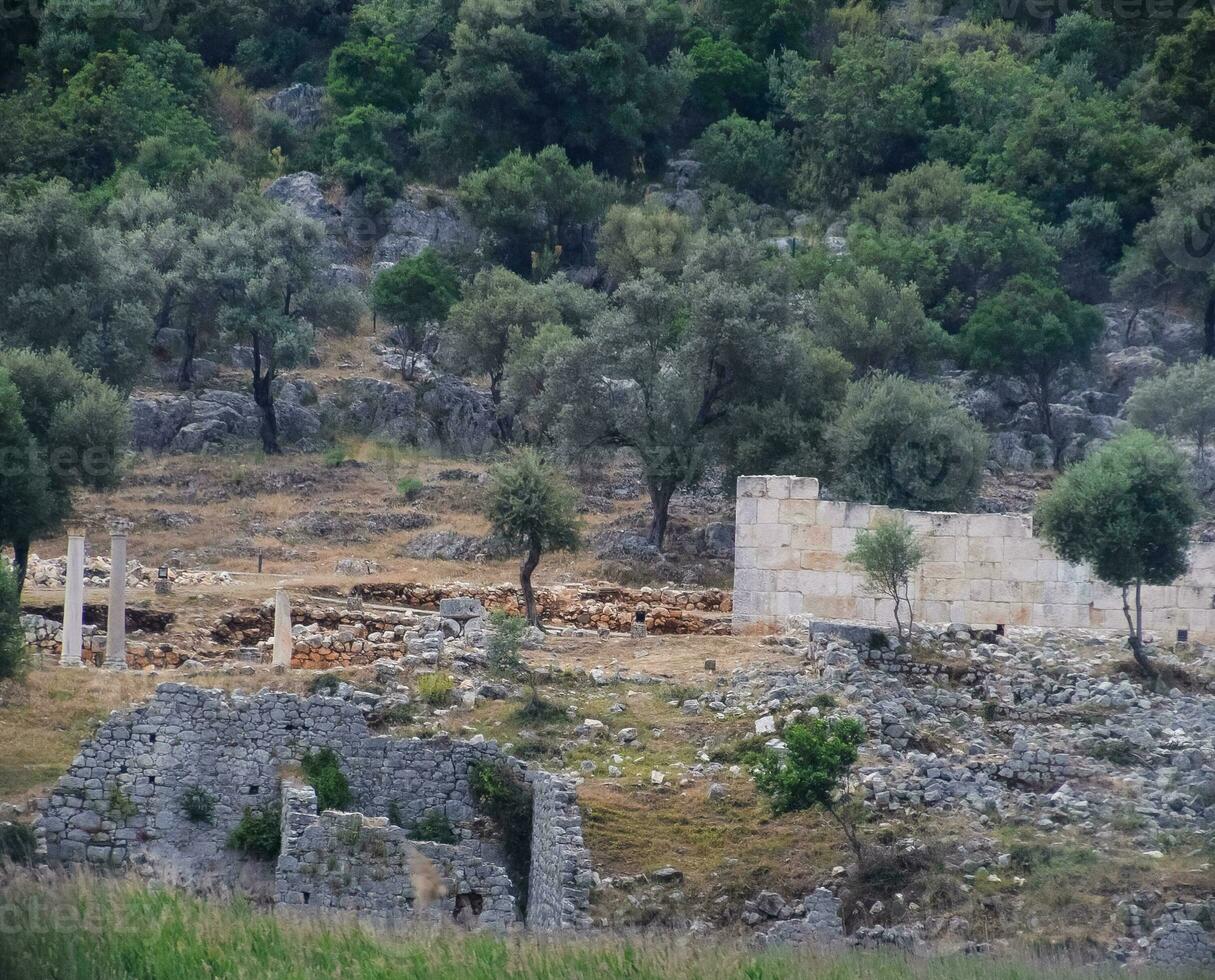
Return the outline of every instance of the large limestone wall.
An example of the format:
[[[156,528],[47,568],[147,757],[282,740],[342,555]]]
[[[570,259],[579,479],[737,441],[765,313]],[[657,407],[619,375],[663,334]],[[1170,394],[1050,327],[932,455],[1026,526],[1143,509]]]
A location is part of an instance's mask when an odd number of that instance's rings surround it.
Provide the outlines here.
[[[785,476],[747,476],[737,480],[734,625],[780,623],[788,616],[808,614],[825,618],[893,622],[892,603],[866,596],[859,573],[844,560],[858,533],[882,518],[901,518],[922,535],[929,555],[913,580],[910,591],[919,621],[1125,630],[1121,591],[1098,582],[1086,568],[1062,561],[1034,535],[1030,515],[933,513],[895,510],[880,506],[820,499],[817,479]],[[1190,572],[1172,586],[1144,588],[1145,626],[1164,640],[1174,640],[1178,629],[1188,629],[1192,639],[1215,641],[1215,545],[1199,544],[1192,549]]]
[[[500,864],[471,795],[468,769],[478,761],[512,765],[533,786],[533,851],[544,868],[532,874],[526,919],[530,926],[544,928],[586,924],[591,862],[581,839],[581,815],[569,783],[511,758],[491,742],[477,744],[445,739],[397,739],[373,735],[358,707],[349,701],[317,695],[307,698],[268,690],[249,697],[170,683],[160,685],[151,700],[127,712],[115,712],[84,745],[43,805],[38,821],[50,861],[134,868],[149,875],[194,886],[259,884],[285,904],[303,904],[302,892],[316,893],[317,903],[375,915],[401,915],[414,908],[413,895],[402,887],[392,896],[368,881],[346,881],[338,897],[327,863],[334,850],[324,843],[342,829],[327,814],[300,815],[300,800],[285,809],[296,815],[287,821],[280,867],[242,858],[225,843],[247,808],[283,810],[292,797],[283,782],[308,751],[330,747],[338,755],[359,813],[339,816],[371,820],[364,837],[375,842],[374,851],[390,855],[375,873],[384,875],[391,864],[394,887],[410,875],[405,856],[417,853],[436,859],[441,878],[492,889],[479,895],[492,923],[502,919]],[[385,821],[391,811],[408,828],[425,816],[443,812],[461,840],[450,848],[410,843]],[[191,788],[202,789],[214,804],[210,821],[198,822],[188,817],[182,796]],[[301,855],[323,853],[326,861],[309,871]],[[456,911],[458,888],[441,908]]]

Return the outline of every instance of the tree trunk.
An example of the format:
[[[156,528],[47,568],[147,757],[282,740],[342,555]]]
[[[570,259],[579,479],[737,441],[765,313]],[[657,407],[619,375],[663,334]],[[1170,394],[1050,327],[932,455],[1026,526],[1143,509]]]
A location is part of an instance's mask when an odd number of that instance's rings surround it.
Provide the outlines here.
[[[1141,582],[1137,580],[1135,584],[1135,615],[1132,619],[1129,601],[1129,586],[1124,586],[1122,590],[1124,615],[1128,625],[1129,641],[1135,661],[1146,676],[1154,680],[1157,674],[1143,647],[1142,632],[1142,615]]]
[[[528,623],[534,626],[540,626],[540,619],[536,605],[531,579],[533,573],[540,562],[541,552],[541,540],[535,535],[531,535],[528,553],[520,567],[520,582],[525,604],[525,613]]]
[[[862,864],[864,860],[863,847],[852,826],[837,812],[833,806],[826,806],[827,811],[839,825],[844,833],[847,840],[857,859],[858,865]]]
[[[20,600],[27,572],[30,547],[30,541],[27,537],[13,541],[14,555],[13,570],[16,583],[18,600]]]
[[[669,514],[669,505],[675,491],[675,482],[669,479],[653,479],[648,482],[648,490],[652,508],[652,518],[648,536],[648,542],[656,547],[659,552],[663,551]]]
[[[193,384],[193,361],[197,344],[197,331],[193,325],[188,323],[184,330],[184,350],[181,364],[179,369],[177,381],[178,387],[182,390],[188,390]]]
[[[268,362],[265,372],[262,371],[262,361],[259,334],[253,333],[253,396],[261,414],[260,434],[264,452],[268,454],[280,454],[281,450],[278,440],[277,423],[273,400],[272,383],[274,375],[273,364]]]
[[[513,435],[513,417],[510,413],[503,411],[502,406],[501,386],[502,376],[501,372],[490,372],[490,393],[500,440],[505,443],[511,442]]]

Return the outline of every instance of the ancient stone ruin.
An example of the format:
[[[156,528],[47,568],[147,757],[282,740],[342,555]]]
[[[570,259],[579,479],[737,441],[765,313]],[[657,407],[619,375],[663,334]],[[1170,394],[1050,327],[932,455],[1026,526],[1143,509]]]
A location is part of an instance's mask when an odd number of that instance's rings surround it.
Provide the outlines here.
[[[391,738],[372,734],[357,703],[316,695],[306,698],[266,690],[250,697],[167,682],[145,705],[110,717],[81,751],[44,803],[37,824],[51,862],[134,869],[146,876],[200,887],[223,885],[259,892],[279,906],[301,912],[340,910],[386,922],[446,918],[498,928],[519,922],[538,929],[585,926],[592,875],[572,784],[507,756],[495,743]],[[507,767],[530,792],[532,821],[530,869],[524,881],[507,871],[510,863],[494,826],[478,811],[470,786],[470,769],[479,764]],[[296,771],[307,753],[325,749],[336,753],[358,812],[317,811],[316,794]],[[281,814],[281,845],[275,861],[248,858],[228,845],[245,812]],[[451,825],[455,843],[411,840],[410,832],[422,819],[439,817]]]
[[[873,505],[821,499],[817,479],[783,476],[741,476],[737,484],[735,566],[733,624],[783,623],[787,617],[807,614],[827,619],[893,623],[891,603],[865,595],[859,572],[845,561],[859,531],[884,518],[902,519],[922,537],[929,556],[912,579],[910,592],[918,619],[925,622],[1125,630],[1121,591],[1096,580],[1088,569],[1062,561],[1034,535],[1030,515],[935,513],[899,510]],[[1215,545],[1193,545],[1190,572],[1172,585],[1143,588],[1145,627],[1171,641],[1184,630],[1192,641],[1215,642]]]

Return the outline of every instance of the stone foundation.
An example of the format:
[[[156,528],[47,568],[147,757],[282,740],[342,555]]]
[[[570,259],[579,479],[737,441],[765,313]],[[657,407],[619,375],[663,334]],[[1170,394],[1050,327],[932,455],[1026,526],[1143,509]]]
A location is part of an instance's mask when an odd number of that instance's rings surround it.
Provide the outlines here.
[[[45,802],[38,820],[51,862],[134,868],[148,876],[191,885],[245,887],[257,880],[280,904],[333,906],[377,917],[400,918],[419,910],[418,895],[403,885],[419,860],[433,864],[445,895],[429,900],[427,915],[456,912],[499,925],[507,919],[501,859],[470,794],[469,771],[474,762],[501,763],[517,770],[533,790],[533,863],[525,922],[536,929],[586,925],[591,863],[582,841],[580,812],[569,783],[504,755],[493,742],[474,744],[441,738],[400,740],[372,735],[358,706],[339,699],[268,692],[245,696],[169,683],[160,685],[151,701],[126,713],[114,713],[87,742]],[[316,814],[304,791],[292,788],[290,774],[307,752],[332,748],[349,783],[356,814]],[[284,811],[285,847],[277,865],[245,858],[225,845],[246,809]],[[459,843],[450,846],[408,841],[403,830],[387,825],[390,811],[404,828],[440,813],[454,828]],[[206,819],[190,818],[184,797],[191,789],[206,795],[211,811]],[[457,902],[462,893],[477,895],[480,912]],[[347,869],[335,878],[328,858]]]

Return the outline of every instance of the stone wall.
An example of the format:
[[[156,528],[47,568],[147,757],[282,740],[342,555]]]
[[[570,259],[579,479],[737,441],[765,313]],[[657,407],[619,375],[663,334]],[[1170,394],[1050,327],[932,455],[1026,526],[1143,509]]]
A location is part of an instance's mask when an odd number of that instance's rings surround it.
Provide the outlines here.
[[[513,766],[534,787],[534,850],[542,869],[535,871],[526,916],[529,925],[543,928],[586,923],[589,859],[582,842],[580,813],[570,784],[507,756],[492,742],[476,744],[440,738],[403,740],[373,735],[357,705],[341,699],[263,691],[251,697],[173,683],[160,685],[150,701],[127,712],[113,714],[83,747],[42,807],[39,818],[50,861],[134,868],[147,875],[194,886],[258,884],[282,903],[304,905],[305,890],[320,904],[378,916],[399,916],[414,909],[414,893],[396,886],[412,873],[417,856],[431,862],[448,888],[437,908],[455,913],[458,894],[475,891],[480,912],[499,925],[504,917],[502,862],[470,795],[469,768],[479,761]],[[341,761],[358,815],[317,814],[298,793],[283,793],[283,783],[309,750],[331,748]],[[285,806],[290,817],[283,829],[287,845],[277,866],[243,858],[225,845],[246,809],[279,811]],[[453,825],[459,844],[446,847],[405,841],[405,832],[387,825],[390,811],[404,828],[439,812]],[[357,839],[381,857],[371,863],[335,848],[331,839],[357,826]],[[212,805],[209,820],[191,820],[183,798],[190,789],[202,790]],[[344,860],[348,870],[335,879],[327,859]],[[310,861],[311,854],[325,854],[324,862]]]
[[[1031,516],[913,512],[871,505],[820,499],[816,479],[784,476],[739,477],[737,488],[734,608],[734,625],[782,623],[788,617],[805,613],[826,618],[893,623],[891,602],[866,596],[859,573],[844,560],[860,530],[884,518],[901,518],[922,536],[929,555],[912,581],[910,592],[919,621],[1125,630],[1121,591],[1096,581],[1086,568],[1062,561],[1033,535]],[[1215,642],[1215,544],[1196,544],[1191,553],[1191,571],[1172,586],[1144,588],[1145,627],[1171,642],[1179,629],[1189,629],[1191,639]]]

